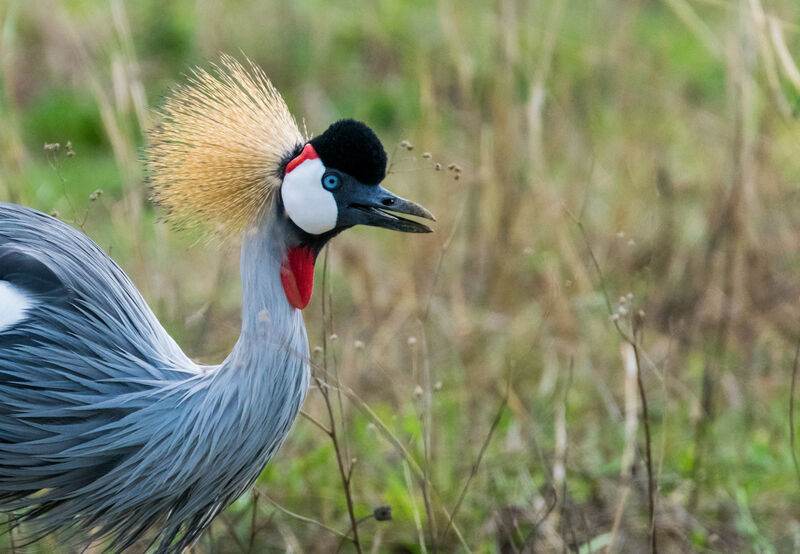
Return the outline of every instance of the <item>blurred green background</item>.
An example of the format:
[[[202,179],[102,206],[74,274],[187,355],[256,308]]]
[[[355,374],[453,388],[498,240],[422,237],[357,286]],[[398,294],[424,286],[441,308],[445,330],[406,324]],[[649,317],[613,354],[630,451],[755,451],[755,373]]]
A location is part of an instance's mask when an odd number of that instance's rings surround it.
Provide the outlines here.
[[[222,52],[251,58],[268,73],[301,124],[313,135],[341,116],[362,119],[375,129],[392,157],[387,187],[428,207],[438,216],[437,233],[415,238],[368,228],[352,230],[333,241],[326,254],[331,311],[323,322],[321,267],[314,298],[305,315],[316,363],[336,374],[345,393],[333,412],[352,478],[360,547],[366,552],[643,552],[655,541],[660,552],[800,551],[800,476],[791,451],[790,400],[794,352],[800,336],[800,77],[800,4],[792,0],[463,0],[358,2],[206,0],[145,1],[0,1],[0,198],[52,213],[84,231],[121,264],[187,354],[206,363],[221,362],[237,338],[240,306],[237,244],[212,244],[169,230],[149,201],[140,157],[151,110],[194,65],[206,66]],[[192,552],[356,552],[333,445],[311,420],[302,416],[257,485],[217,519]],[[312,389],[304,411],[330,426],[320,393]],[[46,538],[29,552],[69,551]],[[391,506],[391,522],[370,517],[379,506]]]

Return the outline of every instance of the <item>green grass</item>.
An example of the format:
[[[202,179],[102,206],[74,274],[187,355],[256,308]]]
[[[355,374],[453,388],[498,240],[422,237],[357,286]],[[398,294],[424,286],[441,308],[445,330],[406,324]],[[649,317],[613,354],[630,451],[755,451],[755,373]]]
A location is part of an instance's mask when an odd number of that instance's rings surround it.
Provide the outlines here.
[[[138,159],[143,142],[138,97],[153,108],[191,66],[214,60],[218,52],[244,53],[263,67],[311,133],[342,117],[361,118],[376,129],[394,160],[386,186],[429,207],[439,219],[435,234],[415,238],[359,228],[335,239],[328,253],[333,327],[323,325],[321,273],[305,316],[313,349],[329,334],[328,365],[371,411],[346,397],[334,416],[354,465],[352,484],[357,518],[391,505],[392,521],[363,520],[358,529],[366,552],[646,551],[650,542],[644,424],[634,380],[627,384],[620,348],[624,342],[606,309],[605,294],[627,333],[636,315],[654,470],[657,539],[660,551],[791,551],[800,548],[800,484],[790,450],[788,411],[793,352],[800,333],[800,225],[797,90],[778,54],[779,46],[746,2],[683,0],[637,2],[345,2],[116,2],[118,15],[104,2],[69,0],[52,4],[6,0],[0,8],[0,197],[51,212],[82,229],[119,261],[189,356],[212,363],[222,360],[238,336],[239,306],[237,244],[206,244],[166,228],[149,202]],[[250,492],[219,517],[193,551],[213,552],[266,551],[354,552],[354,544],[335,535],[351,528],[332,442],[313,423],[300,417],[280,452]],[[800,8],[791,0],[767,3],[791,54],[800,46]],[[328,426],[322,396],[312,389],[304,410]],[[507,390],[511,392],[474,475],[470,476]],[[635,411],[633,434],[626,434],[626,405]],[[466,485],[451,531],[443,530]],[[59,549],[47,538],[30,552]],[[49,158],[42,146],[56,142],[63,148]],[[463,168],[458,180],[445,167],[452,162]],[[415,144],[411,153],[396,147],[402,139]],[[632,452],[633,468],[623,467],[625,451]],[[76,156],[63,156],[69,140]]]

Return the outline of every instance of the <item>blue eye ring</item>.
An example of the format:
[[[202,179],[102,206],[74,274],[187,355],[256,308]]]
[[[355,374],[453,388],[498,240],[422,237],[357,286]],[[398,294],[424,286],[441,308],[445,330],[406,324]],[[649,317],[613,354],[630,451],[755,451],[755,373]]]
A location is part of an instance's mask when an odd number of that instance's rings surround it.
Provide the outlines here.
[[[340,186],[341,181],[338,175],[331,173],[327,173],[329,174],[324,175],[322,179],[322,183],[324,188],[328,190],[334,190]]]

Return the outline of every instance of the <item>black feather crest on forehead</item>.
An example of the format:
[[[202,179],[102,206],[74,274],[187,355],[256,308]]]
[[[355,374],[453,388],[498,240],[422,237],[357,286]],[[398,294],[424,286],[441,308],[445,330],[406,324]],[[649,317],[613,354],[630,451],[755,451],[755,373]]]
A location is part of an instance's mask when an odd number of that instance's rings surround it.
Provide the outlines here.
[[[387,155],[380,141],[373,131],[364,123],[350,119],[344,119],[334,123],[322,134],[314,138],[310,142],[326,167],[339,170],[355,178],[364,184],[377,185],[386,177]]]

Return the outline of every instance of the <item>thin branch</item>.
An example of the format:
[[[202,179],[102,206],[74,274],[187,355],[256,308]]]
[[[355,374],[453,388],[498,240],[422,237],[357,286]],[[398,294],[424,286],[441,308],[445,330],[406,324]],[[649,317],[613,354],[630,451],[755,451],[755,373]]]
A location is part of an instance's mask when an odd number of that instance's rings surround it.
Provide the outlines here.
[[[507,405],[508,399],[508,392],[506,392],[489,430],[468,478],[463,487],[457,502],[440,537],[440,542],[443,542],[464,499],[471,483],[473,479],[476,475],[480,466],[483,457],[488,447],[492,437],[499,423]]]
[[[413,488],[408,461],[404,461],[403,466],[403,470],[404,476],[413,518],[417,534],[421,554],[427,554],[426,544],[420,516],[413,493]]]
[[[428,317],[435,290],[439,279],[445,257],[455,237],[465,211],[465,203],[462,203],[458,210],[451,232],[442,245],[438,262],[431,281],[429,294],[425,306],[425,308],[420,319],[424,322]]]
[[[565,440],[562,462],[563,466],[563,478],[561,496],[561,524],[566,526],[571,536],[573,545],[577,548],[578,541],[575,532],[571,516],[567,504],[568,493],[567,482],[568,441]],[[573,382],[574,370],[574,358],[570,358],[567,382],[564,390],[563,401],[563,412],[564,436],[566,440],[566,423],[568,415],[568,396]],[[567,545],[565,540],[563,543],[563,551],[567,551]],[[564,534],[562,531],[562,538]]]
[[[639,349],[637,345],[632,344],[637,367],[636,378],[642,404],[642,418],[645,431],[646,463],[648,482],[648,501],[650,521],[650,543],[651,553],[654,554],[658,553],[657,544],[657,538],[655,520],[655,490],[653,472],[651,437],[647,399],[641,373],[641,367],[639,357]]]
[[[432,416],[432,397],[430,363],[428,354],[426,334],[423,322],[419,320],[421,342],[422,340],[424,394],[422,403],[423,409],[420,419],[421,419],[424,460],[423,468],[424,472],[422,483],[422,490],[432,551],[437,553],[437,538],[435,514],[432,510],[429,491],[431,458],[432,427],[433,423]],[[418,357],[414,355],[414,365]]]
[[[354,504],[351,491],[351,475],[346,469],[343,462],[342,455],[335,424],[335,419],[328,389],[324,387],[319,378],[315,376],[314,378],[323,397],[324,401],[330,420],[331,426],[329,435],[333,444],[337,463],[343,486],[353,535],[352,539],[358,553],[361,554],[362,550],[359,540],[357,526],[357,522],[354,511]]]
[[[610,297],[606,287],[604,274],[595,255],[590,243],[586,229],[581,220],[570,211],[566,205],[561,206],[574,222],[578,228],[589,253],[592,263],[600,281],[600,286],[601,290],[607,310],[610,316],[614,316],[614,312]],[[620,324],[618,319],[612,318],[612,322],[620,335],[627,342],[633,344],[634,340],[630,338]]]
[[[12,554],[16,554],[16,547],[13,533],[15,528],[16,524],[12,524],[12,516],[8,514],[8,520],[9,530],[8,532],[10,545]]]
[[[336,421],[330,395],[330,390],[322,382],[316,374],[313,378],[324,400],[329,418],[330,428],[328,433],[333,444],[337,463],[343,486],[353,536],[352,540],[358,554],[362,554],[362,548],[358,533],[358,523],[355,516],[354,503],[351,490],[352,464],[346,467],[336,427]],[[326,285],[327,281],[328,259],[328,249],[326,246],[323,267],[322,298],[323,341],[323,365],[326,375],[328,374],[327,360],[328,330],[327,325],[328,321],[326,307],[326,297],[328,293]],[[339,401],[340,414],[342,413],[341,386],[337,370],[336,374],[337,382],[337,397]]]
[[[651,433],[649,423],[649,415],[645,390],[642,378],[639,349],[637,338],[639,330],[638,316],[632,311],[631,318],[632,336],[625,332],[620,323],[619,319],[612,317],[613,323],[622,340],[628,343],[633,348],[636,365],[636,374],[637,384],[642,403],[642,418],[645,430],[646,454],[646,467],[648,479],[648,501],[650,520],[650,548],[652,554],[657,554],[657,540],[655,524],[655,494],[652,463]],[[600,286],[606,306],[610,316],[614,315],[613,309],[602,270],[592,248],[584,224],[564,205],[564,209],[577,225],[587,249],[600,282]],[[614,529],[616,529],[619,522],[619,517],[615,517]],[[616,516],[622,516],[620,511]]]
[[[345,540],[345,539],[352,540],[349,535],[352,530],[352,527],[346,534],[345,536],[340,539],[336,552],[340,552]],[[373,513],[366,516],[364,516],[357,520],[356,523],[358,525],[373,518],[375,513]]]
[[[792,373],[789,404],[789,420],[790,438],[791,452],[795,470],[795,474],[800,484],[800,461],[799,463],[795,445],[796,439],[794,416],[795,385],[798,371],[798,360],[800,357],[800,341],[799,339],[795,354]]]
[[[251,514],[250,531],[248,551],[248,554],[252,554],[258,529],[256,523],[258,508],[259,492],[255,489],[253,489],[253,498]]]
[[[397,438],[383,421],[353,390],[348,387],[342,387],[344,394],[373,422],[380,433],[396,450],[402,459],[408,463],[408,467],[412,470],[417,478],[421,480],[425,478],[424,473],[420,466],[401,442]],[[438,507],[446,517],[452,521],[451,514],[443,504],[440,494],[436,488],[432,483],[428,483],[429,487],[433,494],[439,502]],[[453,521],[451,525],[459,540],[464,551],[468,553],[472,551],[460,530]]]
[[[279,504],[269,496],[264,495],[264,498],[272,504],[275,508],[297,520],[316,525],[317,526],[339,537],[349,539],[347,540],[354,540],[347,535],[337,530],[326,525],[319,521],[312,518],[300,515],[285,508]]]
[[[235,525],[226,514],[222,514],[220,519],[224,524],[228,532],[228,535],[233,539],[236,544],[239,551],[243,553],[246,549],[244,544],[239,537],[236,531]]]
[[[307,412],[301,409],[300,415],[304,417],[316,426],[327,435],[330,436],[331,434],[331,430],[324,426],[324,424],[318,420],[313,416]]]

